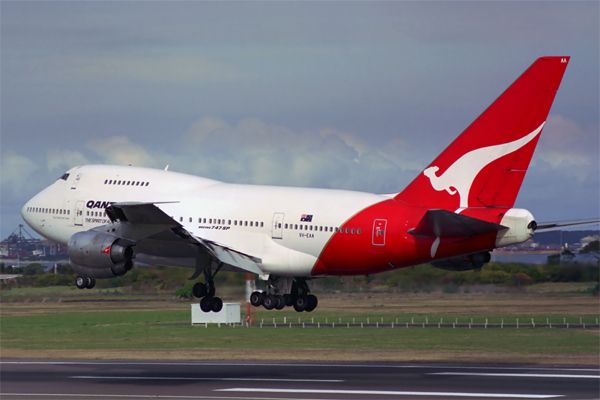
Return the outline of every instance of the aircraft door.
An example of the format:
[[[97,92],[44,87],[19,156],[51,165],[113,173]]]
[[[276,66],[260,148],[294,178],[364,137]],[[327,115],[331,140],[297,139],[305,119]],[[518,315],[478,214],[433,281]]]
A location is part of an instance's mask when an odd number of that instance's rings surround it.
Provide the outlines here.
[[[372,243],[375,246],[385,246],[385,236],[386,232],[387,220],[381,219],[375,219],[373,226],[373,230]]]
[[[76,189],[78,184],[81,179],[82,174],[80,173],[78,173],[74,181],[73,182],[71,189]]]
[[[74,220],[74,225],[78,226],[82,226],[83,224],[83,217],[84,201],[77,201],[76,204]]]
[[[275,213],[273,218],[272,229],[272,238],[275,239],[282,239],[284,213]]]

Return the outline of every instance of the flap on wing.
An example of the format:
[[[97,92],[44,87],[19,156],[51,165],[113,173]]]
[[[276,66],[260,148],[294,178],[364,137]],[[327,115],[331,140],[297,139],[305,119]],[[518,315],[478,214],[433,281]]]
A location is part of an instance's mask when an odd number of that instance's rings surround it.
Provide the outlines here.
[[[415,228],[409,229],[408,233],[414,236],[452,238],[465,237],[507,229],[507,227],[475,218],[455,213],[441,209],[426,210],[426,212]]]
[[[195,236],[183,228],[181,224],[176,221],[165,213],[153,203],[114,203],[105,210],[112,222],[118,221],[122,223],[117,234],[122,237],[133,240],[141,240],[159,234],[169,233],[174,240],[181,239],[200,246],[211,256],[223,263],[255,274],[264,274],[257,264],[262,263],[261,259],[245,254],[212,241]]]

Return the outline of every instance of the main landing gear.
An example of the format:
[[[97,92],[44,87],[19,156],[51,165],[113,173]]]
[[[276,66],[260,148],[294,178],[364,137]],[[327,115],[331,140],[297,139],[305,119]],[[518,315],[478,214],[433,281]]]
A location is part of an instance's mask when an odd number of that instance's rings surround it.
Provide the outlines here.
[[[76,278],[76,285],[78,289],[92,289],[95,285],[95,280],[96,279],[79,275]]]
[[[270,276],[267,282],[267,290],[264,292],[256,291],[251,294],[250,299],[252,305],[256,307],[262,306],[268,310],[276,309],[281,310],[287,306],[293,306],[296,312],[300,312],[304,311],[309,312],[313,311],[318,305],[318,300],[316,296],[311,294],[305,278],[293,278],[276,277]]]
[[[223,304],[222,299],[215,296],[214,277],[220,269],[221,265],[212,274],[210,268],[204,269],[205,283],[198,282],[193,286],[192,291],[194,296],[201,299],[200,302],[200,307],[203,312],[218,312],[222,310]]]

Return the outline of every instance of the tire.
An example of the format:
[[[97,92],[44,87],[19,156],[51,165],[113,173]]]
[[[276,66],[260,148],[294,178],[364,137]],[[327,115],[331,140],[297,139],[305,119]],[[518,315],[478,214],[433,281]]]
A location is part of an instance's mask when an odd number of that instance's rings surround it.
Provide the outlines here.
[[[198,282],[196,283],[195,283],[192,289],[192,290],[194,297],[198,298],[202,298],[206,296],[207,294],[206,284]]]
[[[305,297],[307,297],[307,306],[305,309],[306,312],[310,312],[314,310],[317,306],[318,305],[318,301],[317,297],[311,294]]]
[[[205,297],[201,299],[200,303],[200,307],[203,312],[208,312],[212,311],[213,305],[213,298],[211,297]]]
[[[294,307],[295,311],[300,312],[304,311],[306,309],[308,301],[306,296],[298,296],[295,301],[294,303]]]
[[[276,303],[276,301],[275,296],[271,294],[264,297],[263,302],[264,309],[271,310],[275,307]]]
[[[285,306],[293,306],[293,300],[291,295],[289,294],[285,294],[283,295],[285,302]]]
[[[264,296],[262,292],[256,291],[251,294],[250,299],[252,306],[257,307],[263,305]]]
[[[94,278],[92,278],[86,277],[86,286],[84,286],[88,289],[92,289],[95,285],[96,282]]]
[[[285,301],[284,296],[280,295],[278,295],[274,297],[276,300],[275,307],[277,310],[281,310],[285,308]]]
[[[212,310],[214,312],[219,312],[221,311],[223,307],[223,303],[222,299],[218,297],[214,297],[213,299]]]
[[[86,288],[87,282],[87,278],[83,276],[79,275],[76,278],[76,285],[78,289],[82,289]]]

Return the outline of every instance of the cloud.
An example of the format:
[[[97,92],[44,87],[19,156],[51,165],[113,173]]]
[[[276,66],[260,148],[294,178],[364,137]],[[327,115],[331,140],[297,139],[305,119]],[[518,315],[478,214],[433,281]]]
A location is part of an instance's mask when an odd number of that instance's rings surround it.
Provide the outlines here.
[[[140,144],[131,142],[130,139],[124,136],[113,136],[108,138],[95,139],[88,142],[85,147],[99,157],[104,164],[133,165],[143,167],[159,167],[160,165],[156,157],[151,156],[147,150]]]
[[[21,199],[35,189],[32,184],[32,177],[39,168],[32,160],[22,155],[17,154],[13,151],[7,151],[2,154],[1,169],[1,184],[3,197],[7,195],[13,198]]]
[[[572,120],[560,115],[549,115],[546,124],[538,145],[538,149],[533,159],[532,168],[559,170],[571,179],[575,179],[582,183],[588,176],[600,174],[599,165],[600,154],[599,150],[600,144],[600,134],[598,126],[591,126],[585,129]]]
[[[58,169],[63,170],[67,170],[73,167],[78,166],[90,164],[90,160],[79,151],[64,149],[49,149],[46,153],[46,165],[47,169],[53,171]]]

